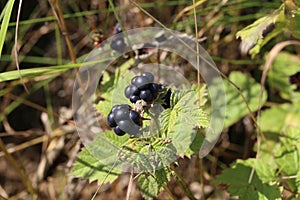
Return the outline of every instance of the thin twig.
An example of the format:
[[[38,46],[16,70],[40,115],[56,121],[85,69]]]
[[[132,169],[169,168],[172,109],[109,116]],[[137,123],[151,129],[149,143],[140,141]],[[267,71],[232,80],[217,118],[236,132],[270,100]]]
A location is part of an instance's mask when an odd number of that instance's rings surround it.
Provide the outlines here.
[[[130,194],[132,189],[133,179],[133,170],[132,168],[130,175],[130,177],[127,190],[126,199],[127,200],[131,199],[130,198]]]
[[[44,135],[31,140],[18,145],[5,150],[7,153],[11,154],[21,150],[29,147],[46,141],[53,138],[62,136],[67,134],[70,133],[74,132],[75,128],[74,126],[65,126],[58,128],[54,130],[50,136],[50,138],[48,135]],[[2,152],[0,152],[0,157],[6,155],[4,151]],[[1,136],[0,138],[1,140]]]
[[[287,41],[281,42],[275,45],[271,50],[268,55],[263,72],[261,80],[260,88],[259,99],[257,115],[257,119],[258,125],[260,120],[262,101],[263,94],[263,90],[267,76],[268,73],[271,67],[273,62],[280,51],[285,47],[289,45],[300,45],[300,43],[299,41],[291,40],[292,41]],[[257,147],[256,160],[258,160],[260,152],[261,140],[261,135],[264,139],[264,136],[261,130],[262,129],[258,129],[257,140]],[[252,181],[257,162],[255,162],[250,174],[248,181],[248,183],[252,183],[250,182]]]
[[[18,10],[16,24],[15,34],[15,38],[14,41],[15,39],[14,52],[16,65],[20,78],[20,79],[24,88],[27,94],[28,93],[29,95],[29,91],[24,81],[20,70],[18,53],[18,32],[20,16],[22,3],[23,0],[20,0]]]
[[[53,13],[55,16],[57,20],[59,26],[62,33],[65,37],[65,38],[69,52],[70,57],[73,63],[75,64],[77,63],[75,54],[74,49],[74,48],[70,39],[69,34],[67,30],[65,22],[61,8],[60,3],[58,0],[49,0],[49,2],[51,6]]]
[[[201,93],[200,89],[201,85],[200,66],[199,52],[199,48],[198,37],[199,39],[198,31],[198,27],[196,10],[196,6],[199,5],[200,5],[199,2],[201,3],[205,1],[205,0],[201,2],[202,1],[197,2],[197,5],[196,5],[195,0],[193,0],[193,7],[194,23],[195,31],[196,43],[197,61],[197,71],[198,69],[197,76],[197,82],[198,88],[199,88],[197,93],[198,95],[198,101],[197,101],[200,108],[201,102]],[[200,167],[200,173],[199,171],[200,177],[201,197],[201,199],[205,199],[204,190],[204,186],[203,167],[203,161],[201,157],[199,161]],[[198,132],[197,134],[199,134]]]

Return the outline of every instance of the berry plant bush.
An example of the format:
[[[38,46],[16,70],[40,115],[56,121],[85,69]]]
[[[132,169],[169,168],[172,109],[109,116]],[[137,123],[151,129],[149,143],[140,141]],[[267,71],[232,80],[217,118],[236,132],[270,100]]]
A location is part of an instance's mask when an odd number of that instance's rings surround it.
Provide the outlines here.
[[[82,150],[78,155],[78,161],[75,163],[72,174],[81,177],[87,178],[91,181],[96,180],[101,184],[114,181],[123,170],[134,173],[139,183],[140,190],[145,198],[150,199],[155,197],[163,189],[167,189],[166,185],[174,174],[174,166],[178,157],[191,156],[197,154],[201,146],[203,138],[203,128],[208,127],[208,117],[203,108],[206,97],[205,87],[192,86],[191,88],[172,88],[163,83],[154,83],[155,77],[151,72],[142,72],[139,76],[129,72],[121,73],[118,69],[116,74],[111,76],[107,81],[103,81],[101,93],[105,100],[100,102],[96,105],[97,111],[105,116],[110,129],[98,134],[92,143]],[[105,149],[106,145],[109,148],[107,142],[114,145],[116,151],[111,152],[112,149]],[[200,107],[197,101],[199,94],[201,95],[203,101]],[[122,94],[123,98],[115,99],[114,94]],[[113,80],[115,84],[110,84]],[[107,73],[103,76],[109,76]],[[88,165],[84,163],[93,163]]]

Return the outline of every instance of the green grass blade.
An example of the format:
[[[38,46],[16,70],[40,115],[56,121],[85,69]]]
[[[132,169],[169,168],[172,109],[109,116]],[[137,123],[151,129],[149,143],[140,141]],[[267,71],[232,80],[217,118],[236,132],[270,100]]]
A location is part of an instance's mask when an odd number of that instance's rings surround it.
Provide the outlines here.
[[[20,78],[20,72],[23,78],[32,78],[45,75],[52,75],[56,73],[60,73],[66,71],[66,70],[84,66],[88,66],[101,63],[110,60],[108,59],[104,59],[102,60],[98,60],[89,62],[74,64],[73,63],[69,64],[53,66],[41,67],[27,69],[23,69],[19,71],[15,70],[6,72],[0,73],[0,82],[8,81],[18,79]]]
[[[1,24],[0,35],[0,59],[1,57],[2,51],[6,35],[9,23],[10,18],[14,3],[14,0],[9,0],[6,5],[5,8],[3,20]]]

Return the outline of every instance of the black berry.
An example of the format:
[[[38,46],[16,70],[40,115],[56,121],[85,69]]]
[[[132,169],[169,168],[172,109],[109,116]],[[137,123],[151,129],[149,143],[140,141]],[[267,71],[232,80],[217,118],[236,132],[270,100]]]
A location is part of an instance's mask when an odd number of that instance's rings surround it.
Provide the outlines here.
[[[140,125],[141,123],[141,118],[139,114],[140,113],[135,112],[137,111],[131,110],[130,111],[129,115],[130,117],[130,118],[135,124]]]
[[[123,131],[117,126],[118,127],[116,127],[113,129],[116,135],[121,136],[125,135],[127,133]]]
[[[139,100],[141,100],[139,96],[133,95],[130,97],[130,101],[133,103],[135,103]]]
[[[152,81],[151,81],[145,76],[137,76],[133,78],[131,82],[133,86],[134,84],[137,88],[142,89],[146,89]]]
[[[139,93],[139,89],[134,85],[131,85],[127,86],[124,93],[125,93],[126,98],[130,98],[130,96],[134,95],[138,95]]]
[[[111,112],[110,112],[107,118],[108,123],[110,127],[116,127],[117,125],[117,124],[114,118],[114,114]]]
[[[115,36],[112,40],[112,41],[110,45],[111,49],[112,49],[120,53],[124,53],[126,46],[126,44],[122,35],[119,35]]]
[[[156,98],[158,96],[159,90],[159,85],[155,83],[153,83],[149,85],[149,89],[151,92],[154,98]]]
[[[147,77],[149,81],[149,82],[153,82],[154,80],[154,75],[152,73],[148,72],[144,72],[140,75],[146,77]]]
[[[150,90],[148,89],[146,90],[142,90],[140,93],[140,98],[145,101],[147,102],[151,102],[153,100],[153,96]]]

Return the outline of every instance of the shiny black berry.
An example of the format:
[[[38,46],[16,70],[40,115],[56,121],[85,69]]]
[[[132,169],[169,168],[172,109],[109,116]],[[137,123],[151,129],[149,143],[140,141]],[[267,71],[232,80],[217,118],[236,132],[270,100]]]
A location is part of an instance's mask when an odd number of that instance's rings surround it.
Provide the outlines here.
[[[130,101],[133,103],[135,103],[139,100],[141,100],[141,98],[139,96],[133,95],[130,97]]]
[[[153,96],[150,90],[148,89],[146,90],[141,90],[140,94],[140,98],[145,101],[147,102],[151,102],[153,100]]]
[[[122,131],[118,126],[114,128],[113,131],[114,131],[116,135],[121,136],[125,135],[127,133],[123,131]]]
[[[130,118],[135,124],[140,125],[141,123],[141,118],[139,114],[140,113],[135,112],[137,111],[131,110],[130,111],[129,115],[130,117]]]
[[[114,113],[112,112],[110,112],[107,118],[108,123],[110,127],[116,127],[117,125],[117,124],[114,118]]]

